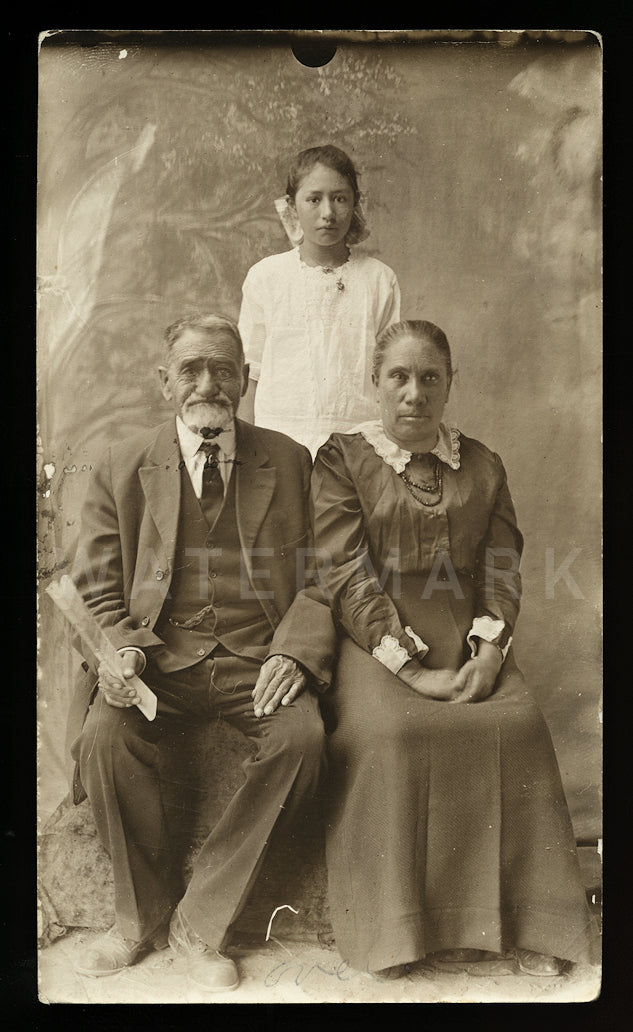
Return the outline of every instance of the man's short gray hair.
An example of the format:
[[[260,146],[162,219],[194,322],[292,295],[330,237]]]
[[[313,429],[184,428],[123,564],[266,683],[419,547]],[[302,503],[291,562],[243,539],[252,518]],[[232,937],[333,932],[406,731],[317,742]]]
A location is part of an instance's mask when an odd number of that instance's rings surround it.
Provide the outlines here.
[[[244,354],[242,341],[237,324],[225,317],[212,314],[203,315],[193,314],[179,319],[166,328],[164,336],[169,355],[174,345],[186,329],[194,329],[209,333],[211,336],[215,334],[229,335],[233,337],[242,363],[244,365]]]

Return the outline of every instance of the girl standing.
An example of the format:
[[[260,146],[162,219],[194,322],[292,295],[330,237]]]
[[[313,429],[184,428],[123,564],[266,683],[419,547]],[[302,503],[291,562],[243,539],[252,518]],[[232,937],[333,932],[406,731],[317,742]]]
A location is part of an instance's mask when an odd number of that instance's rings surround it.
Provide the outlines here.
[[[274,202],[293,247],[290,251],[266,257],[251,267],[244,281],[239,327],[250,369],[251,385],[245,408],[252,404],[255,424],[282,431],[308,447],[313,455],[332,432],[342,432],[376,415],[371,379],[372,354],[377,335],[400,318],[400,289],[394,272],[378,259],[353,252],[351,248],[369,235],[361,207],[357,172],[349,156],[333,145],[310,148],[298,154],[289,172],[286,196]]]

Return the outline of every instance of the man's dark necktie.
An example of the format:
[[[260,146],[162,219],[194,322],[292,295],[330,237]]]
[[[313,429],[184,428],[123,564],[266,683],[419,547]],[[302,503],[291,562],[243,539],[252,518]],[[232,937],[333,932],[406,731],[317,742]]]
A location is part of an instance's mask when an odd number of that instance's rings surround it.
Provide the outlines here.
[[[202,473],[202,490],[200,503],[209,527],[213,527],[222,507],[224,498],[224,486],[218,463],[219,445],[204,440],[199,450],[207,456]]]

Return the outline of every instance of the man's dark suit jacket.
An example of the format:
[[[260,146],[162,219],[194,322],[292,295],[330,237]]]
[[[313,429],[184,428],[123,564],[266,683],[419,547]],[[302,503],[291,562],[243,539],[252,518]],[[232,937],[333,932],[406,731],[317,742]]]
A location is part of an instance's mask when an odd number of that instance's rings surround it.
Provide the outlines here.
[[[93,473],[82,513],[81,530],[71,574],[85,601],[118,650],[127,645],[146,649],[163,644],[154,629],[167,599],[173,570],[180,505],[182,460],[174,419],[109,448]],[[324,687],[330,682],[335,650],[335,633],[329,608],[318,601],[318,595],[302,591],[301,573],[309,564],[313,544],[309,516],[309,487],[312,462],[308,450],[286,436],[236,419],[236,463],[234,467],[237,521],[244,570],[270,624],[270,655],[283,654],[296,660]],[[88,670],[81,671],[69,714],[67,745],[79,734],[96,684],[94,656],[86,655]]]

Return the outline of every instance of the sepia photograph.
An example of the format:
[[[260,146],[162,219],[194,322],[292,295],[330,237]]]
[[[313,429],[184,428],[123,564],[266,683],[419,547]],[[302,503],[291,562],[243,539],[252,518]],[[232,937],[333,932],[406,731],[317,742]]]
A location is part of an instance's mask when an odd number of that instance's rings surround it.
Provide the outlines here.
[[[603,40],[595,29],[437,30],[46,30],[37,38],[37,994],[43,1004],[401,1004],[592,1003],[602,983],[603,731],[602,716]]]

